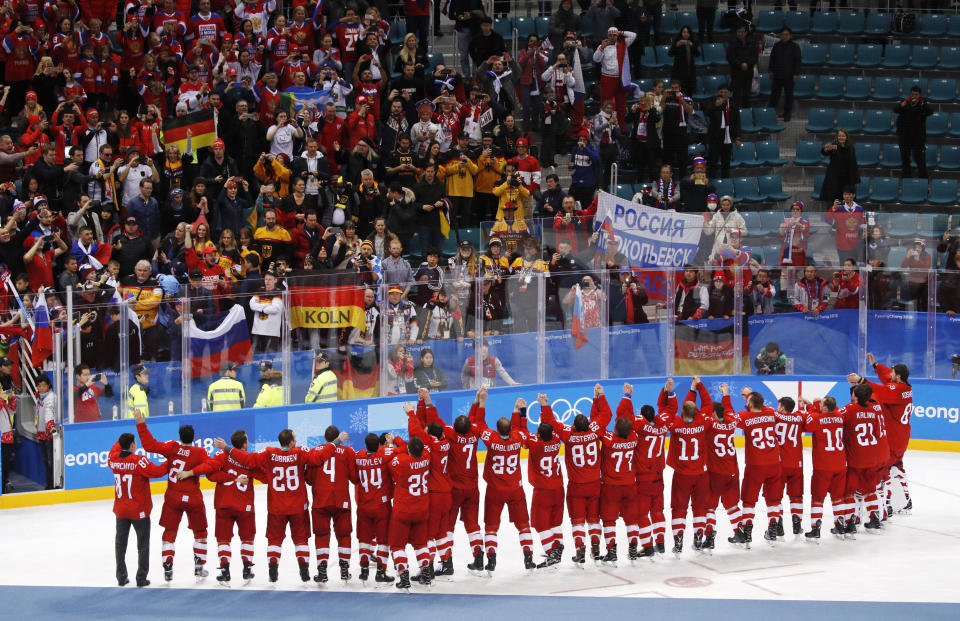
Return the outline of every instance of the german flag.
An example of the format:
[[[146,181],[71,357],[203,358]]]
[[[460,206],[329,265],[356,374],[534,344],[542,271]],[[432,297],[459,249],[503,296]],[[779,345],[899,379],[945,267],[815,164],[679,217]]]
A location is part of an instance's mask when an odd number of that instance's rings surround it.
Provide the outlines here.
[[[163,120],[163,141],[165,145],[176,144],[182,153],[186,151],[188,130],[192,131],[191,146],[194,153],[200,148],[212,146],[217,137],[217,129],[213,111],[205,109],[180,116],[170,118]]]
[[[352,328],[365,329],[366,323],[363,299],[363,288],[355,274],[347,274],[307,276],[289,279],[290,301],[291,306],[290,313],[291,328]]]
[[[342,370],[339,374],[338,399],[342,400],[379,397],[379,367],[376,350],[372,350],[360,356],[345,355]]]
[[[700,328],[684,323],[677,323],[675,330],[675,374],[680,375],[720,375],[734,373],[734,328],[732,324],[718,329]],[[744,330],[741,365],[744,373],[750,374],[749,346],[747,336]]]

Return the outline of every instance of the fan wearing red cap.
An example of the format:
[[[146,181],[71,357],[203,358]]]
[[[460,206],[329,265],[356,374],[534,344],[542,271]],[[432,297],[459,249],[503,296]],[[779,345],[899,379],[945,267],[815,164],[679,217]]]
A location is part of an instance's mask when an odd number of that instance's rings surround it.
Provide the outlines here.
[[[811,228],[809,220],[803,217],[804,204],[800,201],[796,201],[791,205],[790,214],[780,225],[778,231],[778,237],[782,242],[779,257],[779,263],[784,266],[801,267],[806,265],[808,242],[811,232]],[[792,286],[795,276],[792,269],[786,274],[788,286]],[[771,259],[763,257],[769,266],[774,263]]]
[[[512,160],[516,163],[518,173],[524,185],[532,197],[539,190],[541,181],[541,166],[538,160],[534,156],[530,155],[529,148],[529,141],[525,138],[521,138],[516,141],[517,156]]]
[[[202,275],[203,287],[217,295],[227,295],[231,290],[232,279],[221,264],[221,258],[216,248],[211,244],[204,247],[199,257],[195,251],[188,250],[185,254],[188,270],[199,270]],[[230,259],[225,259],[228,265]]]
[[[627,89],[630,85],[631,77],[629,48],[637,38],[636,32],[622,31],[612,26],[593,54],[593,61],[600,65],[601,72],[600,91],[601,101],[611,101],[615,102],[616,120],[622,131],[625,130],[626,104]]]
[[[728,276],[723,270],[717,270],[713,276],[712,282],[708,288],[708,309],[707,314],[709,319],[721,318],[728,319],[733,315],[734,305],[733,287],[727,282]]]
[[[349,135],[349,151],[352,152],[359,142],[365,138],[374,144],[378,144],[376,125],[376,117],[372,111],[371,103],[366,96],[361,95],[356,98],[354,111],[348,115],[346,123]]]

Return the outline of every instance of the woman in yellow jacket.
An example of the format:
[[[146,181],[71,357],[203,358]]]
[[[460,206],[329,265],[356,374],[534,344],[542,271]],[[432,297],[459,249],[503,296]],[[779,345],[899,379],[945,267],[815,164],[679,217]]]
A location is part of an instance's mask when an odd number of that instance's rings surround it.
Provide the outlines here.
[[[525,202],[530,196],[530,192],[523,184],[516,172],[516,165],[512,162],[507,162],[504,182],[493,188],[493,194],[499,198],[498,208],[492,232],[501,232],[511,230],[515,232],[523,232],[527,230],[525,220]],[[512,225],[507,225],[507,220],[513,220]]]
[[[470,225],[472,218],[470,214],[472,201],[474,196],[474,177],[479,173],[479,167],[462,151],[460,156],[452,159],[440,167],[437,176],[445,181],[447,195],[451,202],[450,220],[452,228],[459,229]]]
[[[492,136],[483,138],[483,150],[477,161],[478,171],[474,180],[474,189],[475,199],[471,213],[471,226],[478,226],[482,220],[488,220],[493,217],[496,211],[497,199],[492,190],[498,185],[502,177],[506,162],[505,158],[495,151],[499,150],[492,145]]]

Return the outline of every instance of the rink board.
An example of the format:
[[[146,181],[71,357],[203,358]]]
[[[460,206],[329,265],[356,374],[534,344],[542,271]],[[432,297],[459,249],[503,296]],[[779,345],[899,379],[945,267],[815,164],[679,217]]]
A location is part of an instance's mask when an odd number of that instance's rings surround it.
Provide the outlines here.
[[[158,440],[175,439],[180,424],[194,425],[197,444],[213,452],[213,438],[227,438],[237,429],[245,429],[255,449],[276,444],[278,431],[288,427],[295,431],[299,444],[311,447],[322,443],[325,428],[332,424],[349,433],[351,447],[363,449],[363,437],[370,432],[378,434],[389,431],[407,437],[407,418],[400,404],[416,399],[415,395],[327,404],[241,410],[226,412],[154,417],[148,421],[151,431]],[[65,426],[65,481],[67,491],[112,486],[114,480],[106,467],[108,451],[121,433],[134,430],[133,420],[75,424]],[[915,405],[912,420],[912,448],[960,451],[960,383],[940,380],[916,380],[913,384]],[[494,426],[497,418],[509,415],[517,398],[522,397],[529,403],[528,420],[532,431],[539,422],[539,406],[535,403],[538,392],[546,392],[560,422],[571,423],[577,413],[590,414],[593,381],[499,388],[491,390],[486,409],[488,425]],[[818,398],[830,394],[841,404],[849,400],[849,386],[845,379],[819,376],[766,379],[755,377],[712,376],[704,379],[712,395],[719,394],[718,387],[723,381],[731,385],[731,394],[738,395],[744,384],[760,392],[769,403],[783,396]],[[453,391],[432,395],[440,414],[449,423],[458,415],[467,413],[474,398],[471,391]],[[635,387],[635,407],[654,402],[663,379],[638,378],[629,380]],[[622,395],[623,379],[601,381],[614,410]],[[677,391],[684,394],[689,385],[688,378],[677,378]],[[734,396],[735,407],[741,404],[740,397]]]

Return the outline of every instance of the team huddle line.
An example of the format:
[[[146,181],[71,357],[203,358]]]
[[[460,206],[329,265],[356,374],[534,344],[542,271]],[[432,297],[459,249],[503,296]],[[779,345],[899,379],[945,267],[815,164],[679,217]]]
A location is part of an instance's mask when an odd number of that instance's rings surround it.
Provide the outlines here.
[[[759,393],[743,387],[744,409],[737,412],[725,383],[716,402],[697,376],[681,404],[668,378],[654,406],[633,407],[633,387],[626,383],[615,416],[599,383],[595,387],[590,415],[577,414],[570,426],[556,420],[545,394],[538,395],[542,421],[530,432],[525,399],[518,399],[510,417],[499,417],[492,429],[486,422],[487,389],[480,388],[468,414],[445,424],[426,389],[420,389],[418,403],[405,403],[410,441],[389,434],[367,434],[360,452],[344,445],[349,436],[331,425],[325,431],[326,443],[313,449],[298,446],[293,429],[281,430],[277,446],[250,453],[246,432],[234,431],[229,444],[217,437],[215,456],[195,445],[192,425],[181,426],[178,441],[156,441],[139,411],[135,414],[137,434],[144,449],[167,458],[159,465],[136,453],[136,436],[124,432],[111,450],[109,464],[115,478],[117,583],[128,584],[125,556],[130,526],[138,533],[137,586],[149,586],[150,477],[165,477],[168,482],[159,523],[163,527],[161,559],[167,584],[172,580],[176,536],[184,513],[194,536],[194,573],[199,581],[207,576],[207,518],[198,476],[213,480],[219,584],[229,585],[234,530],[239,537],[243,582],[253,580],[255,523],[253,478],[267,484],[267,555],[269,582],[277,583],[282,544],[289,528],[302,582],[309,582],[313,526],[317,584],[327,583],[333,532],[341,581],[350,581],[354,512],[361,581],[396,585],[399,590],[453,576],[454,529],[458,519],[467,531],[472,561],[465,568],[474,575],[491,575],[497,567],[498,534],[504,506],[519,533],[525,570],[553,570],[562,559],[564,508],[572,524],[573,564],[583,569],[588,553],[595,563],[617,566],[616,525],[624,520],[630,562],[665,554],[664,469],[673,469],[670,503],[674,555],[682,555],[688,510],[692,508],[693,550],[709,555],[715,547],[717,506],[723,505],[733,528],[730,544],[751,547],[756,505],[762,492],[768,516],[763,538],[773,546],[784,534],[782,502],[786,491],[793,534],[819,544],[826,496],[830,496],[833,514],[832,534],[841,539],[855,539],[858,523],[877,534],[892,512],[893,485],[899,485],[906,499],[904,513],[913,509],[902,460],[909,440],[912,397],[907,366],[884,367],[867,354],[881,382],[850,374],[851,402],[840,407],[830,395],[812,402],[783,397],[771,408]],[[803,534],[803,432],[813,436],[809,531]],[[488,450],[482,475],[486,485],[481,526],[477,452],[481,440]],[[521,473],[521,450],[528,449],[527,479],[533,489],[529,510]],[[745,461],[742,474],[733,439],[738,428],[745,435]],[[545,557],[538,564],[533,557],[535,530]],[[387,574],[391,557],[398,578]],[[665,460],[664,443],[668,433],[671,439]],[[413,563],[420,573],[410,578]]]

